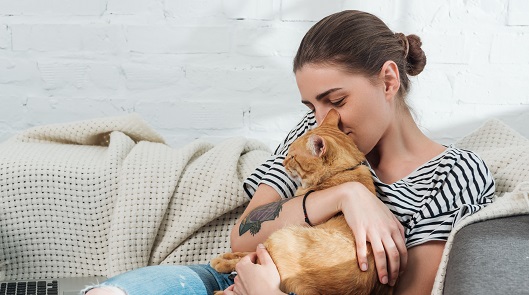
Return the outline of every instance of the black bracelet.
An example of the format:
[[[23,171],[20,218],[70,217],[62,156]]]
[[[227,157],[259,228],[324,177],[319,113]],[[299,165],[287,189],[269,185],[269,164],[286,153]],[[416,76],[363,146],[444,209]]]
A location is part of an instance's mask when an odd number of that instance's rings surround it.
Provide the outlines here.
[[[305,221],[309,226],[313,226],[313,225],[310,221],[307,214],[306,205],[306,200],[309,194],[313,193],[315,191],[313,190],[309,190],[304,196],[303,198],[302,205],[304,215],[305,219]]]
[[[293,292],[289,292],[291,293],[288,293],[288,295],[297,295],[297,294]]]

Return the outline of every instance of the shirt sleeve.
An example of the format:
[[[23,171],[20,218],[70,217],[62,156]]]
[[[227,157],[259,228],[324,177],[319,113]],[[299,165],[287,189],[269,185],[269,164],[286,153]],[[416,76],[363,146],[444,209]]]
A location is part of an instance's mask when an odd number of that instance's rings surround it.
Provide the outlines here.
[[[289,132],[287,136],[279,145],[267,161],[259,166],[245,181],[243,185],[245,191],[248,197],[251,199],[258,186],[262,183],[269,185],[277,191],[282,198],[288,198],[294,196],[295,192],[300,184],[289,177],[284,168],[282,163],[292,142],[302,135],[316,126],[316,121],[313,112],[308,112],[296,126],[296,127]]]
[[[442,165],[447,168],[444,173],[446,177],[440,181],[440,185],[425,204],[415,216],[414,224],[408,228],[406,233],[407,247],[418,245],[428,241],[437,240],[446,241],[450,233],[455,225],[464,218],[480,210],[492,202],[495,189],[495,183],[490,171],[482,159],[472,152],[461,150],[458,157],[456,157],[452,163]]]

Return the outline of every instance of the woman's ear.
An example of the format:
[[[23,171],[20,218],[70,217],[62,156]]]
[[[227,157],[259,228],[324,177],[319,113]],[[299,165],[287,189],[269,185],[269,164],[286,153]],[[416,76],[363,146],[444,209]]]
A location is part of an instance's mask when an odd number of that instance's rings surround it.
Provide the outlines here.
[[[397,94],[400,87],[400,75],[398,67],[394,61],[389,60],[384,63],[382,67],[380,74],[381,81],[383,81],[384,91],[387,99],[392,99]]]

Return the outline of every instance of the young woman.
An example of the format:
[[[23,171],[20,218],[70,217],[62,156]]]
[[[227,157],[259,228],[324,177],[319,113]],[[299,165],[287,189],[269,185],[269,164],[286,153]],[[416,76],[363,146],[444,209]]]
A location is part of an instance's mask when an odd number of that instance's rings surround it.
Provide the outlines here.
[[[438,144],[426,137],[416,125],[405,100],[410,84],[408,75],[417,75],[423,70],[426,60],[419,37],[392,32],[380,19],[368,13],[357,11],[344,11],[326,17],[311,28],[302,41],[294,60],[294,71],[302,102],[311,110],[290,133],[268,161],[258,168],[245,182],[245,188],[251,200],[231,234],[232,251],[257,251],[241,260],[234,282],[226,276],[216,273],[208,266],[159,266],[142,268],[110,279],[104,285],[117,287],[129,294],[185,294],[204,294],[213,288],[226,288],[227,294],[282,294],[279,289],[279,275],[273,262],[261,244],[274,231],[290,224],[305,224],[300,198],[293,196],[298,184],[287,176],[282,164],[290,143],[320,122],[331,108],[336,109],[341,115],[340,128],[356,142],[360,150],[366,154],[377,188],[377,199],[364,187],[356,183],[348,183],[311,194],[306,203],[312,225],[324,222],[339,212],[343,213],[356,238],[357,254],[360,268],[376,267],[381,283],[396,285],[396,294],[430,294],[446,239],[455,223],[490,203],[494,190],[494,182],[488,169],[482,160],[472,152]],[[366,243],[371,243],[375,256],[375,265],[367,265]],[[263,210],[281,209],[278,217],[264,217]],[[259,231],[246,231],[249,222],[261,222]],[[86,293],[90,295],[123,293],[108,293],[101,287]],[[191,284],[195,286],[192,292],[178,287]],[[261,264],[254,264],[258,256]]]

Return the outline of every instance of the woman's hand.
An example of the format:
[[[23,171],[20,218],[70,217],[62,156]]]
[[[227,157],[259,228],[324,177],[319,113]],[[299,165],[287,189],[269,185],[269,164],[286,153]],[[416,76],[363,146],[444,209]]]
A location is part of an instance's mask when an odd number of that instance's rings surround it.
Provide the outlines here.
[[[237,276],[235,277],[234,284],[227,288],[224,292],[227,295],[247,295],[270,294],[285,294],[279,290],[280,280],[280,276],[275,264],[263,245],[259,244],[256,251],[242,258],[236,265]],[[260,264],[256,264],[258,259]]]
[[[372,247],[375,259],[375,264],[380,282],[386,284],[394,285],[400,273],[405,270],[407,263],[407,251],[404,240],[404,228],[383,202],[375,196],[364,186],[358,183],[346,183],[342,185],[343,187],[343,196],[339,206],[355,236],[356,242],[357,255],[360,268],[365,271],[368,267],[367,252],[367,246],[366,242],[370,242]]]

